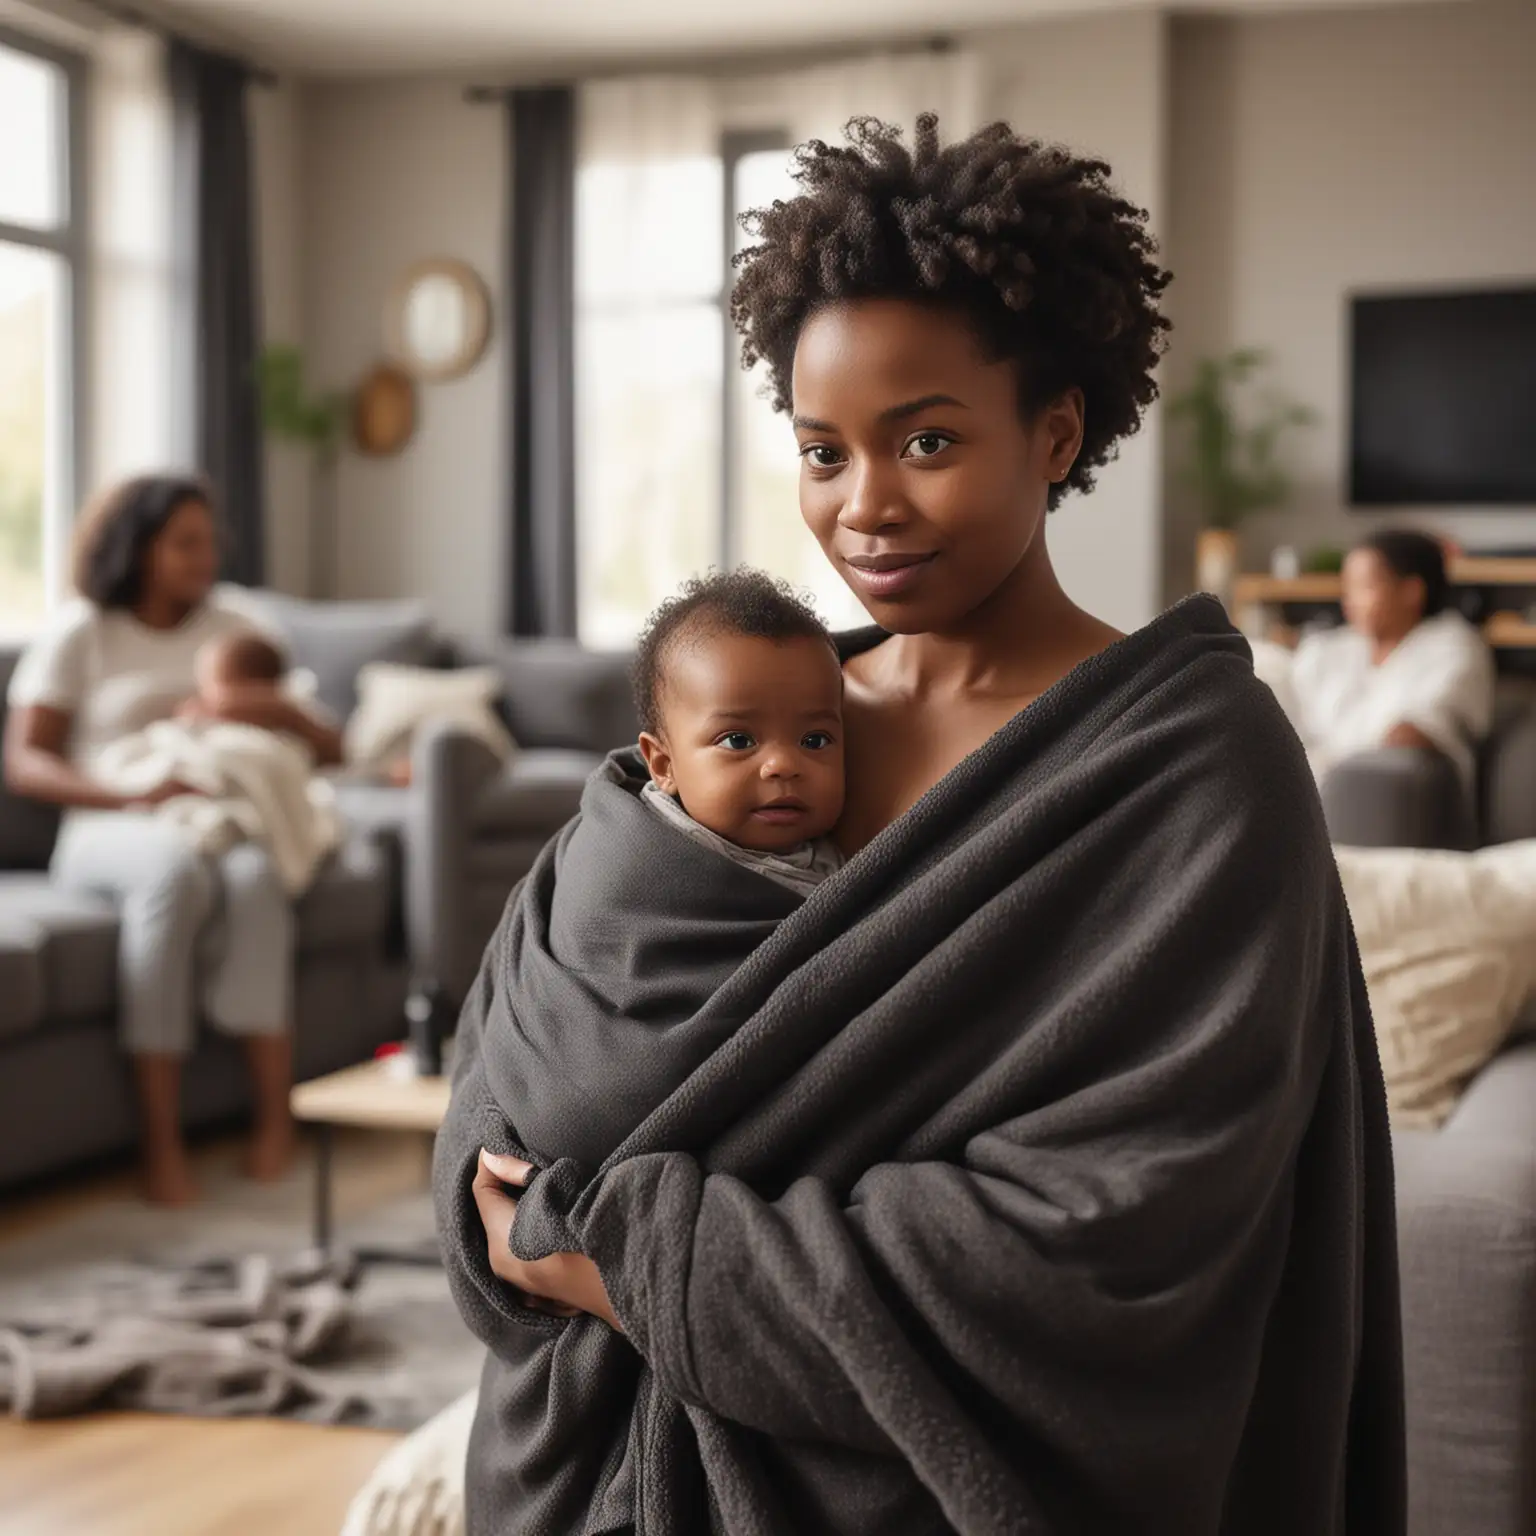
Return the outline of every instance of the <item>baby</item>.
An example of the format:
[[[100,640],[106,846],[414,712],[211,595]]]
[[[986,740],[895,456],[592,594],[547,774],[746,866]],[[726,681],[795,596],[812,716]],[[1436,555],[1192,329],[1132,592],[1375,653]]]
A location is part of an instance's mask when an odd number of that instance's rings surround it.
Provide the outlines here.
[[[207,720],[220,718],[238,699],[281,697],[288,669],[285,657],[277,647],[255,632],[241,632],[210,641],[198,651],[194,667],[198,692],[178,706],[177,715],[180,719]]]
[[[147,795],[166,784],[185,791],[153,798],[156,814],[179,827],[198,850],[216,857],[243,840],[264,844],[285,887],[295,896],[304,891],[341,838],[333,785],[315,776],[316,750],[297,731],[248,723],[254,719],[284,720],[294,713],[285,691],[289,668],[280,650],[257,633],[242,632],[207,642],[195,659],[196,694],[177,707],[175,720],[161,720],[117,741],[99,755],[94,768],[103,781],[127,796]]]
[[[756,571],[744,569],[691,581],[653,615],[639,645],[635,669],[636,702],[642,729],[639,746],[650,776],[642,800],[686,835],[771,880],[804,896],[842,864],[841,856],[828,835],[843,811],[844,770],[841,666],[834,642],[816,614],[784,584]]]

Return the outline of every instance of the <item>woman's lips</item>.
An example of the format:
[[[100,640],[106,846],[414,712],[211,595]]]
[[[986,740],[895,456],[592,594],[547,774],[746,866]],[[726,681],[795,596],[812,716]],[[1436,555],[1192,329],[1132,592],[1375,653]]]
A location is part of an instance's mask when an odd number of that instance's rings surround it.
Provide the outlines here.
[[[936,556],[931,554],[856,556],[846,558],[845,562],[857,586],[868,595],[875,598],[891,598],[906,592],[919,581]]]

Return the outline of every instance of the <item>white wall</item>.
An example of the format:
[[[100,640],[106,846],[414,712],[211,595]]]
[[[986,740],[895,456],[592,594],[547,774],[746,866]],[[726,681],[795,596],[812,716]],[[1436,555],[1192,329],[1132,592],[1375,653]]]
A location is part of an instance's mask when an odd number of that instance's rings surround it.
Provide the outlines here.
[[[1246,557],[1261,562],[1278,542],[1347,543],[1375,521],[1347,509],[1347,296],[1355,290],[1536,280],[1536,7],[1524,0],[1483,0],[1372,12],[1177,21],[1173,29],[1171,261],[1176,277],[1170,300],[1176,327],[1167,380],[1176,388],[1197,356],[1244,343],[1272,348],[1280,384],[1320,413],[1318,426],[1296,442],[1297,496],[1290,510],[1257,520],[1245,530]],[[1536,543],[1536,510],[1392,517],[1439,527],[1468,544]],[[1187,497],[1170,485],[1168,576],[1171,590],[1188,590],[1194,524]]]
[[[991,110],[1021,132],[1060,142],[1108,161],[1120,191],[1149,211],[1153,233],[1160,231],[1166,208],[1167,22],[1160,14],[1141,12],[1038,24],[984,37],[978,41],[994,75]],[[1100,471],[1097,488],[1089,498],[1070,497],[1051,518],[1048,537],[1055,565],[1070,595],[1098,616],[1128,631],[1148,622],[1161,609],[1162,562],[1161,409],[1155,404],[1118,459]]]
[[[383,316],[387,293],[407,264],[434,255],[467,260],[492,290],[492,344],[474,370],[458,381],[420,386],[416,437],[395,457],[374,460],[348,448],[339,469],[341,597],[420,596],[446,628],[468,635],[490,635],[500,628],[503,590],[501,344],[505,318],[499,276],[504,193],[503,111],[494,106],[469,105],[455,83],[384,83],[310,87],[304,101],[304,283],[306,354],[318,385],[351,389],[384,353]]]
[[[303,107],[300,89],[289,79],[274,87],[252,85],[248,97],[259,248],[257,254],[263,338],[265,343],[303,344],[306,331],[303,297]],[[282,590],[301,594],[307,590],[311,477],[309,455],[298,447],[268,440],[264,459],[267,524],[267,584]]]

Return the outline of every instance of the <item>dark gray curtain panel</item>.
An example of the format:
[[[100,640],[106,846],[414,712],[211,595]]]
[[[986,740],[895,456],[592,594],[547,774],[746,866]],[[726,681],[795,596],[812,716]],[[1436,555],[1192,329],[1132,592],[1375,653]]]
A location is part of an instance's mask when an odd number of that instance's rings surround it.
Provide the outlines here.
[[[575,302],[574,298],[575,92],[566,86],[511,91],[507,103],[509,186],[505,285],[511,307],[508,393],[510,417],[507,629],[512,635],[574,637],[577,628],[574,433]]]
[[[252,162],[245,95],[252,75],[247,65],[176,39],[169,46],[169,70],[174,119],[173,215],[181,301],[178,306],[176,353],[178,431],[188,455],[215,484],[229,537],[224,576],[247,585],[260,585],[266,576],[262,433],[257,376],[260,325]]]

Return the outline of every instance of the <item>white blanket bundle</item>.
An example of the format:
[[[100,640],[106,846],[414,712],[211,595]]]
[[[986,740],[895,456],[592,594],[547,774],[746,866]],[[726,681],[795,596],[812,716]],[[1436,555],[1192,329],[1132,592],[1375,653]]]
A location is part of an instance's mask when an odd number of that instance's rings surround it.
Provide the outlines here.
[[[294,736],[237,724],[171,720],[159,722],[106,748],[92,763],[94,774],[121,794],[147,793],[170,778],[181,781],[197,792],[162,802],[157,813],[183,827],[200,850],[215,855],[244,840],[258,841],[268,850],[287,890],[295,896],[307,889],[324,859],[340,844],[343,829],[332,784],[315,775],[312,752]]]

